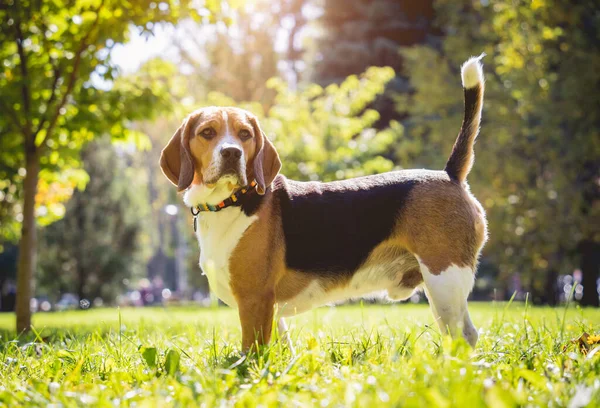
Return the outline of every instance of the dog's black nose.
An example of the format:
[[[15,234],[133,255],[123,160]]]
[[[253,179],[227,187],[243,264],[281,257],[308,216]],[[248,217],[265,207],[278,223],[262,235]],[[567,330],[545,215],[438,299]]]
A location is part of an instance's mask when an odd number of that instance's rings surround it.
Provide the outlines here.
[[[240,148],[236,147],[225,147],[220,150],[220,152],[221,156],[227,160],[233,160],[238,159],[240,158],[242,154],[242,150]]]

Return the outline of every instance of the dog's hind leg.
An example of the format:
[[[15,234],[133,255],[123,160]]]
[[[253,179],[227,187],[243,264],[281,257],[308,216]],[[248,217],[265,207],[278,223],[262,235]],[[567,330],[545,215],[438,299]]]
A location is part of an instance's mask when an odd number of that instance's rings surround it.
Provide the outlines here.
[[[467,266],[463,267],[452,265],[438,274],[433,274],[423,262],[419,260],[424,282],[425,291],[433,313],[442,333],[448,333],[455,337],[461,334],[473,348],[476,344],[478,339],[478,333],[471,320],[467,306],[467,298],[473,287],[474,281],[474,272],[472,268]]]

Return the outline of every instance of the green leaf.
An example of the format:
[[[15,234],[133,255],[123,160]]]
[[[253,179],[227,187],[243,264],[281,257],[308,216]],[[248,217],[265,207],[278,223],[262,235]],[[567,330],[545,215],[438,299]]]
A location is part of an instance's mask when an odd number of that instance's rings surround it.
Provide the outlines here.
[[[141,351],[142,356],[150,368],[155,368],[156,366],[157,354],[157,350],[153,347],[149,347],[141,346],[139,350]]]
[[[507,390],[502,389],[499,385],[495,385],[486,392],[485,399],[487,405],[493,408],[507,408],[516,406],[517,404],[514,398],[511,393]]]
[[[119,132],[124,135],[122,139],[112,139],[115,141],[113,143],[118,146],[134,146],[138,149],[142,151],[149,151],[152,147],[150,139],[147,135],[142,132],[137,131],[133,130],[127,130],[124,132]]]
[[[538,373],[530,370],[521,370],[518,375],[523,378],[529,382],[533,386],[539,389],[545,389],[547,382],[547,378]]]
[[[165,368],[166,372],[170,375],[174,375],[179,369],[180,355],[176,350],[171,349],[167,351],[167,352],[165,360]]]

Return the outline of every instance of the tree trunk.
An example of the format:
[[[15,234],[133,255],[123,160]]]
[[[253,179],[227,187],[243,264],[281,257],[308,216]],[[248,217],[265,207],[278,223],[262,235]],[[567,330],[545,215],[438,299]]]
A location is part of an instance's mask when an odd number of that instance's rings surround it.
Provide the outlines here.
[[[86,233],[85,228],[85,221],[84,219],[86,210],[84,197],[80,197],[83,205],[76,208],[75,213],[76,221],[79,233],[82,234],[81,243],[75,248],[74,254],[76,254],[77,274],[77,290],[78,300],[80,301],[85,298],[86,281],[87,276],[86,271],[86,264],[84,258],[85,255],[83,242],[85,238],[82,236]]]
[[[3,311],[4,311],[5,305],[5,300],[3,299],[4,295],[4,289],[5,279],[4,277],[0,277],[0,312]]]
[[[599,276],[600,266],[600,244],[590,240],[585,240],[580,243],[578,248],[581,256],[580,267],[582,273],[583,295],[581,301],[581,305],[586,306],[593,306],[598,307],[600,304],[597,288],[597,280]]]
[[[77,284],[77,290],[78,300],[80,301],[86,298],[86,287],[85,289],[86,283],[86,274],[83,265],[78,265],[77,270],[78,281]]]
[[[19,245],[19,252],[17,278],[16,311],[16,327],[17,333],[28,332],[31,326],[31,317],[30,302],[32,297],[34,272],[36,268],[37,237],[36,235],[35,202],[40,168],[39,157],[34,149],[26,149],[26,175],[24,181],[24,192],[22,230],[21,239]]]
[[[547,271],[546,276],[546,280],[544,290],[545,293],[544,296],[545,303],[551,306],[556,306],[559,300],[558,297],[558,289],[557,285],[558,275],[558,271],[553,267]]]

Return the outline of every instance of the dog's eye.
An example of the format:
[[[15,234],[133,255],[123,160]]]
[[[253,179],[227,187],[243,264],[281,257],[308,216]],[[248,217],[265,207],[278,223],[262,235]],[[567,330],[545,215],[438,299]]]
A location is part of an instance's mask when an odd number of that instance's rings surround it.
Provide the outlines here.
[[[242,141],[248,140],[251,136],[251,134],[248,130],[244,129],[243,129],[239,132],[239,136]]]
[[[216,131],[212,128],[211,127],[203,129],[199,134],[201,134],[199,135],[207,139],[211,139],[212,138],[216,135]]]

